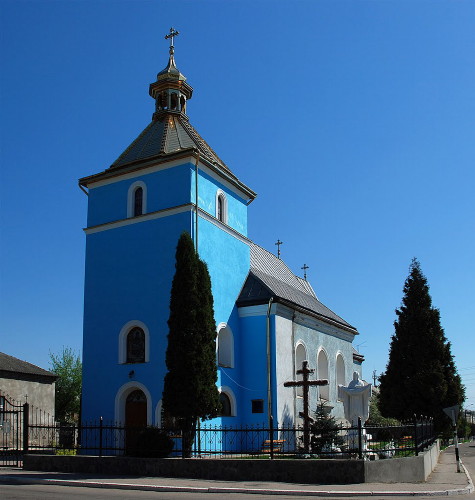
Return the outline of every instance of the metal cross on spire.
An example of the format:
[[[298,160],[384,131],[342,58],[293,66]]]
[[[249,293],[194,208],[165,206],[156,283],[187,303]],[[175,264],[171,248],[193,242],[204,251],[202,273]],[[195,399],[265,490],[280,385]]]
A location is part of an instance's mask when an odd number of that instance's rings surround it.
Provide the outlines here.
[[[170,55],[173,55],[174,51],[174,37],[179,35],[179,32],[172,27],[170,29],[170,33],[164,37],[166,38],[164,39],[170,39]]]
[[[277,244],[278,250],[277,255],[280,260],[281,251],[280,253],[280,245],[284,244],[283,243],[279,238],[275,244],[276,246]]]
[[[305,281],[307,281],[307,277],[306,270],[309,269],[309,265],[308,267],[306,264],[302,265],[304,266],[300,268],[304,270],[304,277]]]
[[[308,394],[310,386],[319,386],[328,385],[328,380],[326,379],[309,380],[309,375],[313,374],[316,370],[308,368],[308,361],[304,360],[302,363],[302,368],[296,371],[297,375],[302,375],[302,380],[285,382],[283,387],[302,387],[303,391],[303,412],[299,412],[299,416],[303,418],[303,427],[304,431],[303,435],[304,445],[304,452],[308,455],[310,448],[310,424],[313,420],[309,415],[309,399]]]

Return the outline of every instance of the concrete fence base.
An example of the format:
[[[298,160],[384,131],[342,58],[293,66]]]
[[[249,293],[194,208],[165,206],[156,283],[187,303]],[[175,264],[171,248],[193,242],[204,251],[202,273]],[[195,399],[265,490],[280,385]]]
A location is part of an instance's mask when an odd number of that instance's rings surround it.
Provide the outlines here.
[[[389,459],[365,462],[365,482],[393,483],[398,482],[414,483],[419,482],[424,482],[437,464],[440,452],[440,441],[436,440],[434,444],[427,450],[417,456],[402,458],[393,458]]]
[[[415,457],[371,461],[330,459],[278,459],[274,460],[256,459],[187,459],[175,458],[157,459],[116,456],[99,457],[95,456],[62,456],[31,454],[24,457],[24,470],[58,472],[67,472],[112,475],[129,475],[159,477],[168,477],[238,481],[274,481],[309,484],[351,484],[369,482],[421,482],[426,479],[437,463],[440,449],[437,441],[429,450]]]

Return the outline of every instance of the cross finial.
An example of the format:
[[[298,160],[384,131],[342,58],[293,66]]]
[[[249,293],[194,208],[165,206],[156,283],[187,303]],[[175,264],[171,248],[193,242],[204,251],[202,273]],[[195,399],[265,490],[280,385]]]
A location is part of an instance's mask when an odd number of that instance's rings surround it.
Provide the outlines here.
[[[306,270],[309,269],[309,265],[308,267],[306,264],[302,265],[304,266],[300,268],[304,270],[304,277],[305,281],[307,281],[307,277]]]
[[[166,38],[164,39],[170,39],[170,55],[173,55],[174,53],[174,37],[179,35],[179,32],[172,27],[170,29],[170,33],[164,37]]]
[[[278,248],[278,252],[277,255],[280,260],[280,253],[281,255],[280,249],[280,245],[284,244],[283,243],[279,238],[275,244],[275,246],[276,244]]]

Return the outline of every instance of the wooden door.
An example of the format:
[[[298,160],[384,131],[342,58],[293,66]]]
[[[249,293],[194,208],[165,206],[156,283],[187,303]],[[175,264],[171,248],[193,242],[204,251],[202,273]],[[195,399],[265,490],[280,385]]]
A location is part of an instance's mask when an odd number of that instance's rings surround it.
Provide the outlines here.
[[[141,431],[147,424],[147,402],[145,394],[141,390],[137,389],[130,393],[126,399],[125,412],[126,442],[126,455],[136,455],[140,450],[137,449],[137,440]]]

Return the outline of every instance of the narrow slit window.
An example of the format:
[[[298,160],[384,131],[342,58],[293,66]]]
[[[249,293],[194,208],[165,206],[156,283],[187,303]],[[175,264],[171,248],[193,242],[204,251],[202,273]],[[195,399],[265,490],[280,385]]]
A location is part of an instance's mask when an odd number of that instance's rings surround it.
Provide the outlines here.
[[[219,221],[224,222],[224,219],[223,200],[222,196],[219,196],[218,198],[217,217]]]
[[[139,187],[135,190],[134,195],[134,216],[142,215],[143,213],[143,191],[142,187]]]

